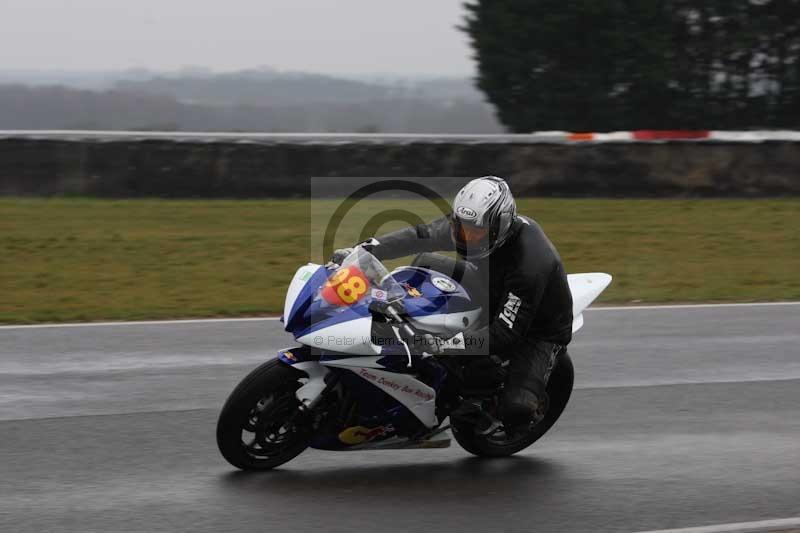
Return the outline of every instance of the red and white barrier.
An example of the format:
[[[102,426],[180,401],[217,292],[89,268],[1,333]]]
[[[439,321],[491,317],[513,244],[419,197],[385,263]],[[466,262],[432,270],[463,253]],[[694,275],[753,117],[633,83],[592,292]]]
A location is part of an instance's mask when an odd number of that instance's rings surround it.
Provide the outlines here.
[[[753,143],[769,141],[785,141],[796,142],[800,141],[800,131],[784,130],[736,131],[696,130],[633,130],[602,133],[586,132],[565,133],[565,140],[576,142],[641,142],[674,141],[719,141]]]

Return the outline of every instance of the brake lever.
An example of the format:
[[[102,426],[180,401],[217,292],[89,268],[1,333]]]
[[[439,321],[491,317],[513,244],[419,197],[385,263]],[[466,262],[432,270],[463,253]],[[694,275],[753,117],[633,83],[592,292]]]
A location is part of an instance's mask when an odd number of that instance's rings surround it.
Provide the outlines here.
[[[387,314],[397,323],[398,327],[402,330],[406,337],[412,339],[415,337],[415,333],[408,323],[404,321],[402,317],[392,303],[388,303],[386,307]],[[404,344],[408,360],[407,368],[412,368],[413,366],[411,351],[406,341],[404,341],[398,334],[398,339]]]
[[[387,302],[383,301],[372,301],[369,306],[370,312],[384,316],[392,325],[392,329],[400,342],[404,345],[408,360],[407,368],[412,368],[413,366],[411,351],[407,343],[400,334],[400,330],[406,338],[412,340],[416,338],[416,333],[412,327],[404,320],[398,308],[402,309],[402,301]]]

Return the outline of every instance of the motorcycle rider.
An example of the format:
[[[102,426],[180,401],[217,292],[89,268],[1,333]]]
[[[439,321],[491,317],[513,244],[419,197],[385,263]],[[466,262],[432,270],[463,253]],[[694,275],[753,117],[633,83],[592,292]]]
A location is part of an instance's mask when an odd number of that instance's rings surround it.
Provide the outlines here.
[[[546,385],[558,355],[572,339],[572,298],[563,264],[556,250],[539,225],[531,219],[517,214],[515,201],[508,185],[501,177],[485,176],[471,181],[455,195],[452,214],[418,226],[406,228],[360,243],[380,260],[419,254],[412,264],[445,273],[462,282],[472,294],[483,291],[486,302],[484,320],[465,334],[467,341],[459,352],[442,349],[443,339],[437,339],[426,351],[475,355],[498,355],[510,361],[499,413],[504,423],[511,426],[526,424],[541,417],[547,409]],[[332,260],[339,263],[352,249],[342,249],[335,252]],[[429,252],[457,251],[458,260]]]

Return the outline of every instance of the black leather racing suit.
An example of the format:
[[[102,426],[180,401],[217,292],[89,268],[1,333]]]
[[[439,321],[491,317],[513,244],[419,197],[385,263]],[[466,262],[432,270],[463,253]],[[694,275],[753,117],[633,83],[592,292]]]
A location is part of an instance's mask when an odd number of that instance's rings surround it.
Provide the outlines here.
[[[557,355],[570,342],[572,334],[572,298],[563,264],[556,250],[539,225],[529,218],[518,216],[505,243],[487,258],[471,262],[479,283],[487,289],[484,304],[488,310],[482,323],[465,334],[466,346],[470,353],[484,355],[495,354],[510,358],[509,385],[522,387],[532,391],[540,398],[546,398],[545,387]],[[443,217],[430,223],[402,229],[377,238],[377,243],[367,248],[380,259],[398,258],[416,253],[454,250],[448,219]],[[447,262],[449,258],[437,256]]]

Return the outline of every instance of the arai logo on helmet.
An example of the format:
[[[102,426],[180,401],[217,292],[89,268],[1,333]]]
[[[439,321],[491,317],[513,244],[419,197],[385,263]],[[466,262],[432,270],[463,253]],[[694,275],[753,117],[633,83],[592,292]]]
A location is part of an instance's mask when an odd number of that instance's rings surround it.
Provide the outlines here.
[[[477,218],[477,212],[469,207],[461,206],[456,209],[456,213],[461,217],[466,219],[473,220]]]
[[[451,280],[441,277],[433,277],[431,282],[436,288],[443,292],[449,293],[457,291],[457,286]]]

